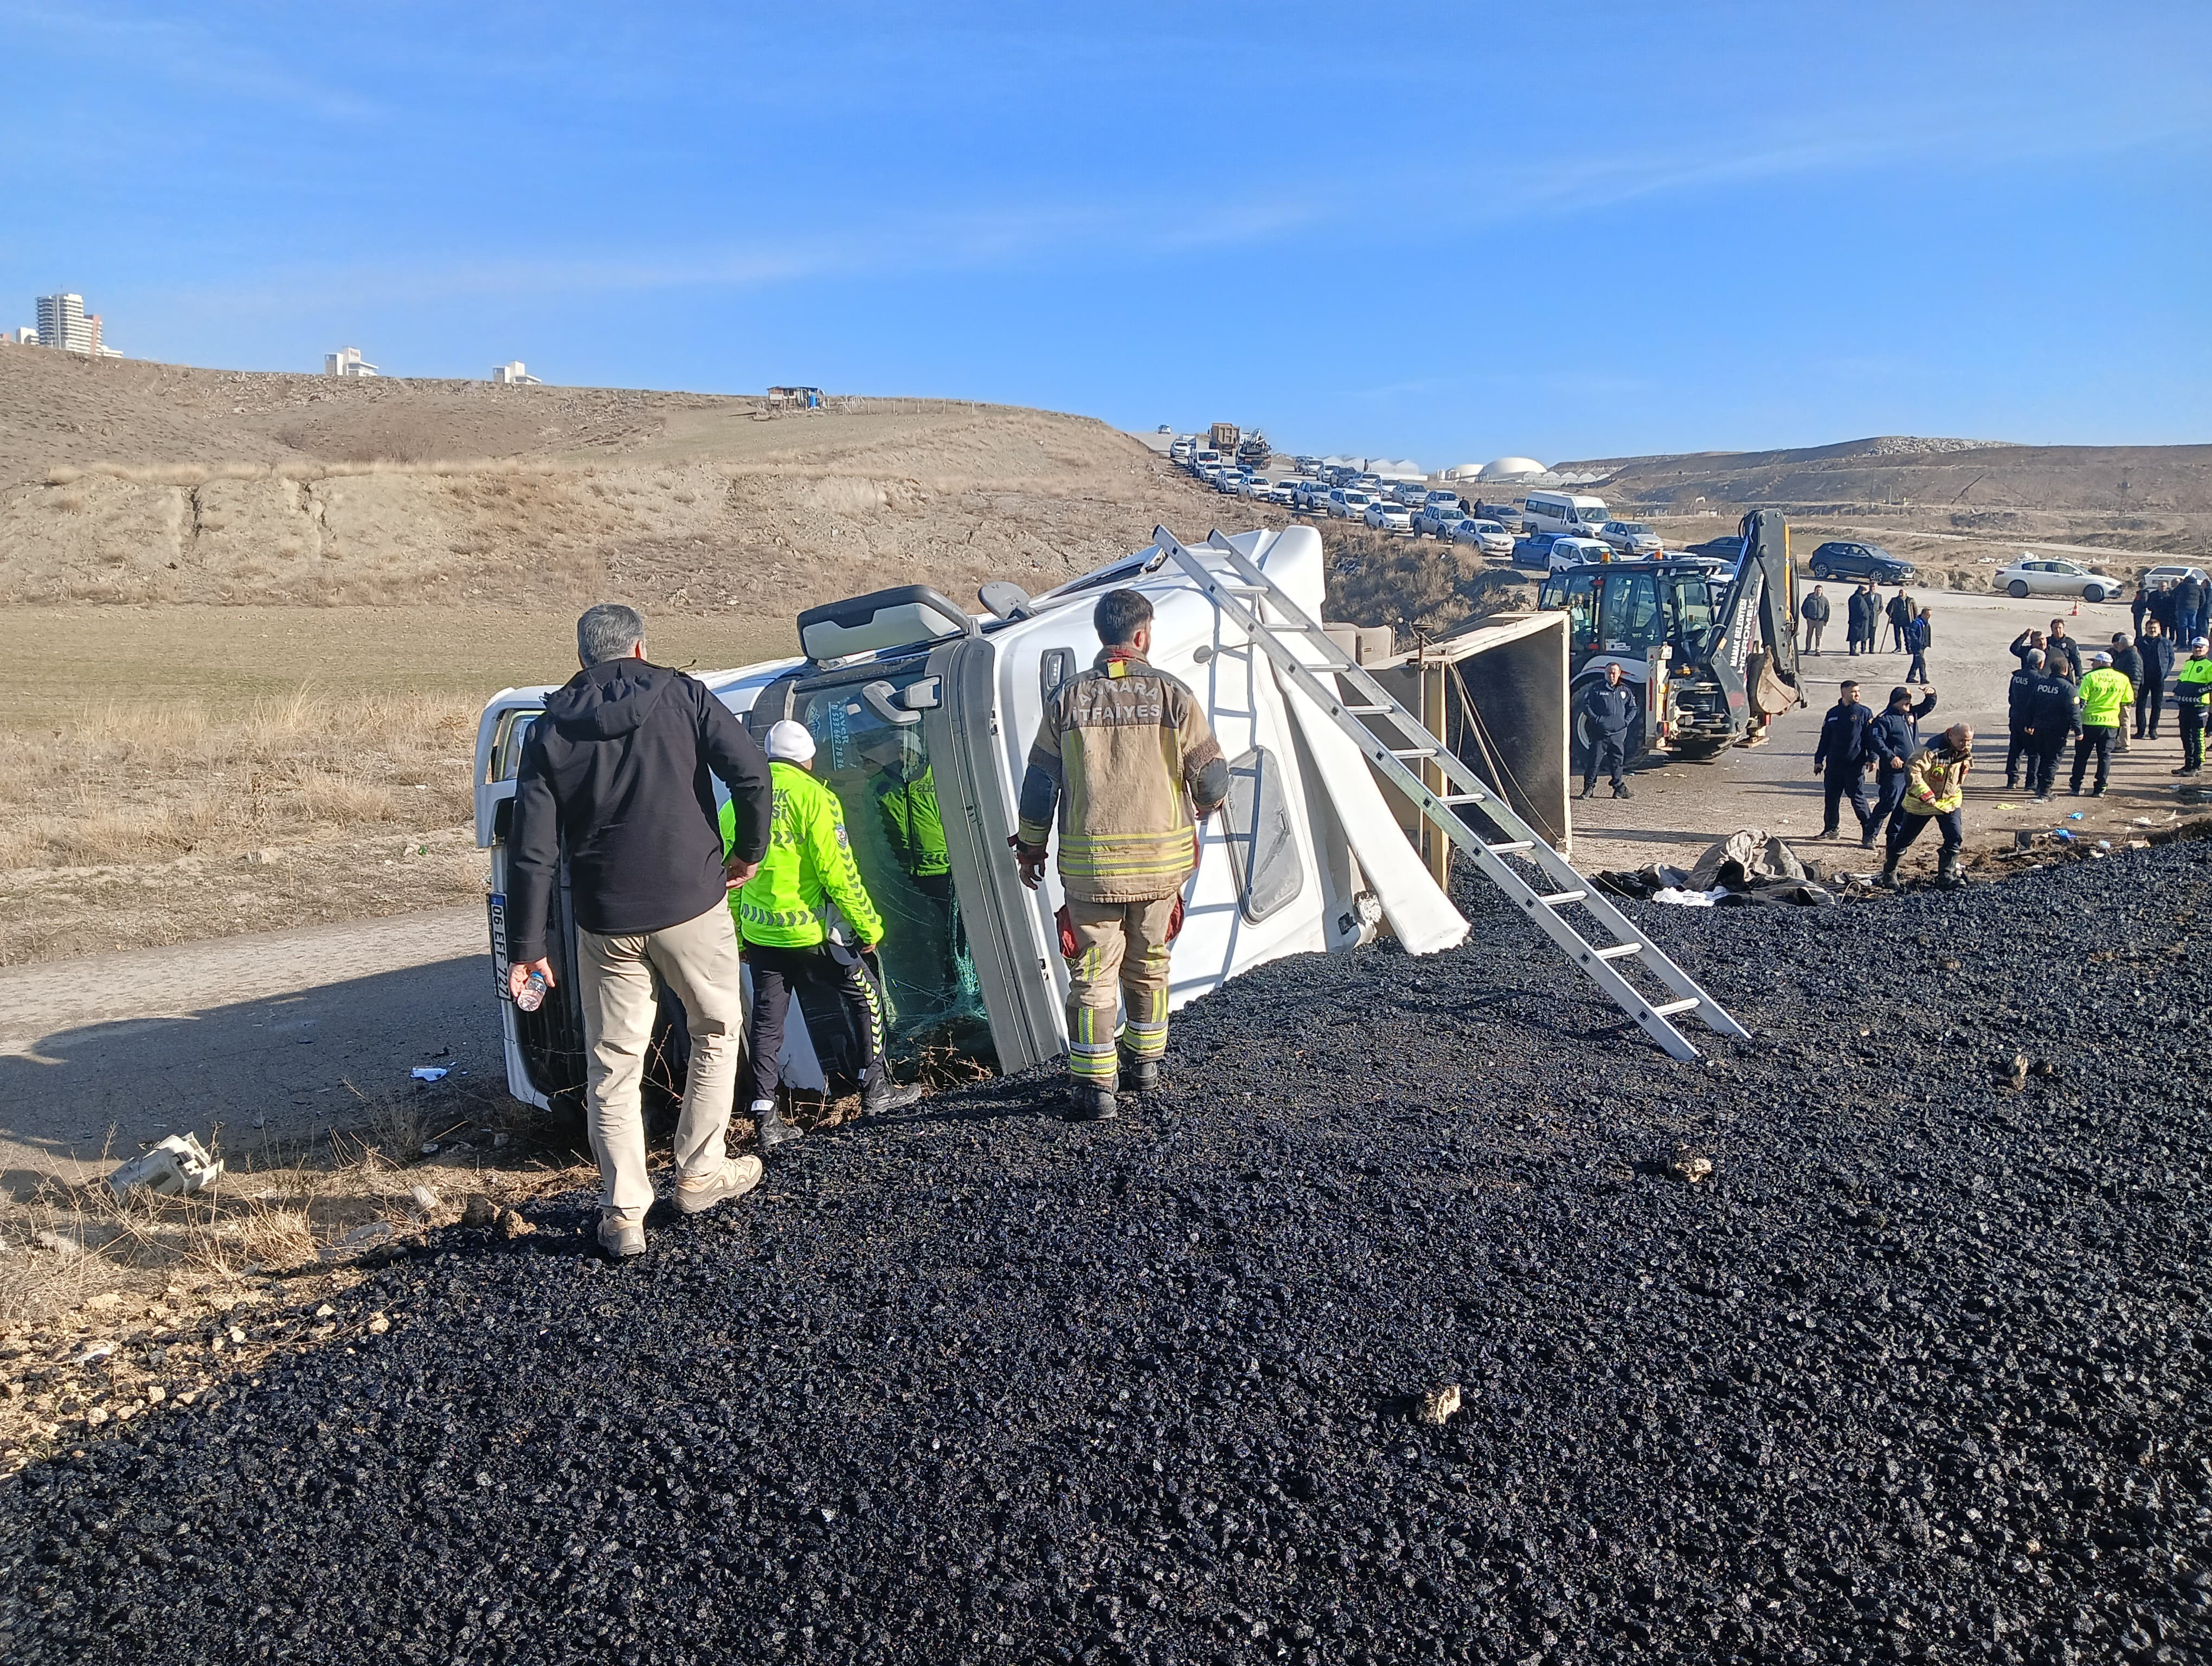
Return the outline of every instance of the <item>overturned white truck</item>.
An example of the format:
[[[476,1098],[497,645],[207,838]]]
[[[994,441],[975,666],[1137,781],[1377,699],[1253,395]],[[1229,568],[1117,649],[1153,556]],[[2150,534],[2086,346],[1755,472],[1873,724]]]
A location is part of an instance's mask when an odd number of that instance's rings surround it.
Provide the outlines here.
[[[843,800],[856,860],[889,928],[878,958],[896,1058],[947,1050],[1011,1073],[1063,1052],[1065,967],[1058,951],[1056,879],[1025,891],[1008,854],[1019,782],[1045,696],[1097,653],[1091,605],[1104,590],[1126,586],[1146,593],[1156,609],[1152,660],[1198,692],[1231,768],[1228,803],[1205,827],[1170,970],[1176,1006],[1257,964],[1290,954],[1352,949],[1386,927],[1417,955],[1457,945],[1468,927],[1441,887],[1442,842],[1425,857],[1417,835],[1443,829],[1490,878],[1547,901],[1534,916],[1557,936],[1565,892],[1522,884],[1515,860],[1564,864],[1528,824],[1562,839],[1566,824],[1566,648],[1560,615],[1541,615],[1463,637],[1445,651],[1374,659],[1375,682],[1322,627],[1324,556],[1315,530],[1299,526],[1184,546],[1162,528],[1152,546],[1040,597],[987,585],[980,617],[927,587],[903,587],[807,610],[797,622],[805,656],[702,676],[757,736],[784,717],[804,722],[817,739],[817,772]],[[569,967],[574,930],[563,886],[552,901],[556,990],[534,1014],[505,1000],[505,843],[521,748],[550,687],[505,690],[485,707],[477,745],[477,836],[491,854],[490,929],[510,1091],[537,1104],[573,1110],[585,1079],[581,1016]],[[851,1061],[828,1013],[792,1025],[781,1069],[787,1085],[811,1090]],[[680,1008],[665,1000],[656,1079],[680,1084],[684,1044]],[[1602,899],[1589,899],[1618,938],[1634,936]],[[1664,1011],[1644,1026],[1664,1042],[1674,1033]],[[1614,976],[1613,948],[1592,976]],[[1428,743],[1423,720],[1453,739]]]

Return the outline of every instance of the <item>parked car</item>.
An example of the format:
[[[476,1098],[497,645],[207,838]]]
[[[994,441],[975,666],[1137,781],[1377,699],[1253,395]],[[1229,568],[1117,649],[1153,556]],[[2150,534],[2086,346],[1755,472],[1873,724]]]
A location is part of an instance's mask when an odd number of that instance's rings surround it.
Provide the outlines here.
[[[1412,532],[1413,526],[1410,509],[1404,504],[1388,498],[1376,498],[1369,502],[1363,514],[1364,522],[1369,527],[1379,530]]]
[[[1458,494],[1449,489],[1431,489],[1426,491],[1425,500],[1426,503],[1433,505],[1447,505],[1462,508],[1464,514],[1464,508]]]
[[[1604,523],[1595,535],[1620,554],[1633,556],[1655,558],[1663,553],[1663,543],[1645,523],[1614,520]]]
[[[1206,447],[1200,447],[1192,453],[1191,465],[1193,472],[1199,473],[1209,467],[1219,465],[1222,461],[1221,454],[1218,450]]]
[[[1529,567],[1548,570],[1551,547],[1561,535],[1540,532],[1518,538],[1512,544],[1510,553],[1512,564],[1516,567]]]
[[[1814,578],[1824,580],[1869,578],[1884,584],[1911,581],[1915,575],[1914,565],[1877,545],[1847,541],[1831,541],[1816,547],[1808,564]]]
[[[1309,513],[1325,513],[1332,489],[1324,482],[1316,478],[1301,478],[1293,486],[1291,502],[1294,508]]]
[[[1328,514],[1339,519],[1363,519],[1366,510],[1376,500],[1371,494],[1358,489],[1342,488],[1331,494]]]
[[[1240,487],[1238,495],[1248,499],[1265,501],[1271,497],[1273,482],[1267,476],[1255,474],[1246,477]]]
[[[2178,583],[2186,577],[2194,576],[2199,583],[2212,586],[2203,569],[2186,565],[2166,564],[2145,569],[2138,577],[2139,593],[2148,593]]]
[[[1427,500],[1427,489],[1424,483],[1401,483],[1393,486],[1388,495],[1395,501],[1404,505],[1410,510],[1418,510],[1425,506]]]
[[[1996,587],[2017,599],[2034,595],[2076,595],[2092,603],[2118,598],[2124,589],[2125,581],[2075,562],[2058,558],[2024,557],[1994,575]]]
[[[1295,502],[1296,489],[1299,483],[1291,479],[1282,479],[1275,482],[1268,495],[1270,501],[1287,507]]]
[[[1613,552],[1610,545],[1596,538],[1558,535],[1552,539],[1547,553],[1547,570],[1554,571],[1613,559]]]
[[[1213,483],[1217,492],[1228,496],[1237,496],[1240,494],[1244,477],[1241,471],[1232,467],[1224,467],[1218,472]]]
[[[1589,537],[1595,535],[1599,527],[1613,518],[1601,497],[1553,492],[1531,492],[1523,502],[1523,527],[1529,532]]]
[[[1455,502],[1429,503],[1413,514],[1413,529],[1417,533],[1426,533],[1448,541],[1452,538],[1456,524],[1468,517]]]
[[[1455,543],[1473,544],[1484,556],[1499,555],[1511,556],[1515,551],[1515,539],[1500,522],[1468,516],[1455,523],[1452,536]]]
[[[1197,447],[1195,439],[1188,435],[1174,440],[1170,448],[1170,459],[1178,464],[1187,464],[1193,457]]]

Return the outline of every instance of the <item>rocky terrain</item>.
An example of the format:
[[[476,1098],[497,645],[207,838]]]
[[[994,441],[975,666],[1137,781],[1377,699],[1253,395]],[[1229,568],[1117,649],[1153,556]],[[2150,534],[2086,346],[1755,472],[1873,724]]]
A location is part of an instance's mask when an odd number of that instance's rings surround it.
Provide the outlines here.
[[[532,1206],[528,1237],[449,1228],[319,1311],[270,1316],[299,1347],[0,1485],[0,1654],[27,1660],[948,1661],[2189,1661],[2212,1648],[2212,1335],[2197,988],[2209,880],[2204,846],[2186,842],[1885,906],[1653,913],[1652,929],[1758,1031],[1698,1068],[1669,1064],[1482,896],[1469,947],[1426,961],[1379,951],[1271,964],[1178,1018],[1169,1089],[1094,1128],[1051,1120],[1042,1082],[1001,1081],[937,1097],[910,1119],[810,1135],[741,1206],[689,1223],[655,1221],[648,1258],[617,1271],[589,1258],[583,1199]],[[183,1371],[222,1338],[164,1343]]]

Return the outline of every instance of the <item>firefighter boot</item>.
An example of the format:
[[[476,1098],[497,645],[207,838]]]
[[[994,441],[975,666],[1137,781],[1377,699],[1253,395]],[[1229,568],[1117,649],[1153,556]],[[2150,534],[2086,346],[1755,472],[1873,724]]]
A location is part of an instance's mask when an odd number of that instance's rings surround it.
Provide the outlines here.
[[[1899,884],[1897,874],[1901,852],[1893,850],[1886,854],[1883,871],[1874,879],[1874,884],[1886,889],[1897,889]]]
[[[803,1131],[784,1117],[775,1101],[756,1102],[752,1109],[756,1128],[756,1147],[763,1153],[782,1144],[802,1137]]]
[[[1969,878],[1963,867],[1963,851],[1955,849],[1948,849],[1942,852],[1939,857],[1937,884],[1945,888],[1955,888],[1969,883]]]
[[[1087,1122],[1115,1119],[1118,1116],[1115,1083],[1085,1079],[1071,1082],[1069,1104],[1063,1114],[1064,1119],[1072,1122]]]
[[[1149,1092],[1159,1085],[1162,1062],[1156,1057],[1139,1060],[1124,1055],[1120,1061],[1121,1086],[1124,1091],[1133,1093]]]

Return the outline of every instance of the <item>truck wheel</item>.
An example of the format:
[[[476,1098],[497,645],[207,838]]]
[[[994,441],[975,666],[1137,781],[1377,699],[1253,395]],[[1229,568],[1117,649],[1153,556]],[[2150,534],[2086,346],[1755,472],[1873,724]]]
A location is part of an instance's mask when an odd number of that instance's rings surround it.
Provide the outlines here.
[[[2030,593],[2028,584],[2024,580],[2014,579],[2008,585],[2008,593],[2014,599],[2026,599]]]

